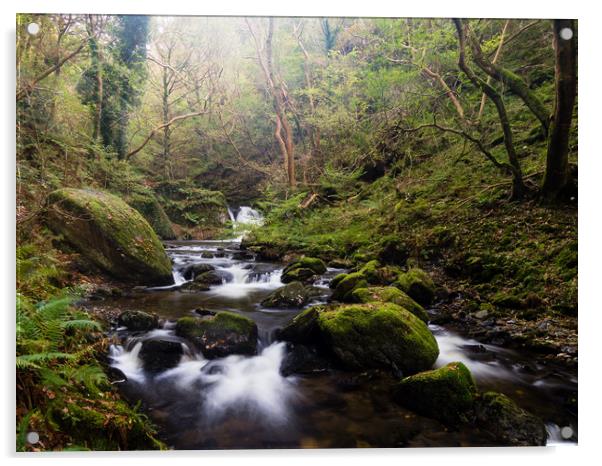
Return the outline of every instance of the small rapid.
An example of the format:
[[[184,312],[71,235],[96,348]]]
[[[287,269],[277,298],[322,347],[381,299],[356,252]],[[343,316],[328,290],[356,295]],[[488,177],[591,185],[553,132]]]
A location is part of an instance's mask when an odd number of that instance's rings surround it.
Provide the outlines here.
[[[168,443],[177,448],[261,448],[311,446],[335,447],[356,446],[350,439],[360,437],[373,446],[398,445],[395,434],[415,438],[407,446],[425,446],[487,443],[471,431],[439,433],[440,425],[420,417],[391,402],[389,393],[391,381],[386,379],[363,380],[361,376],[329,371],[306,375],[284,376],[281,371],[289,355],[285,344],[274,339],[275,329],[284,327],[300,309],[266,309],[259,304],[272,291],[281,286],[282,265],[259,261],[250,252],[241,250],[239,239],[195,241],[169,241],[164,244],[173,263],[174,285],[137,291],[132,297],[115,298],[114,304],[117,309],[137,309],[157,313],[162,318],[160,328],[147,332],[129,332],[124,328],[115,329],[114,343],[110,348],[111,366],[124,375],[118,382],[125,394],[135,402],[140,400],[147,411],[165,430]],[[536,363],[511,350],[466,338],[444,327],[430,325],[439,345],[440,355],[434,367],[441,367],[452,361],[461,361],[470,369],[481,389],[498,391],[508,394],[521,406],[531,408],[546,421],[550,446],[576,443],[576,422],[561,409],[568,393],[576,392],[577,380],[557,368]],[[242,314],[254,320],[258,327],[258,353],[252,356],[236,354],[210,360],[174,334],[177,318],[194,315],[197,310],[213,312],[225,310]],[[158,372],[145,369],[143,345],[151,339],[181,343],[183,350],[173,366]],[[202,292],[185,292],[184,285],[192,280],[187,270],[196,265],[211,266],[222,280]],[[229,211],[240,230],[262,220],[252,208],[241,208]],[[328,282],[341,270],[329,269],[315,285],[322,293],[308,305],[326,302],[330,293]]]

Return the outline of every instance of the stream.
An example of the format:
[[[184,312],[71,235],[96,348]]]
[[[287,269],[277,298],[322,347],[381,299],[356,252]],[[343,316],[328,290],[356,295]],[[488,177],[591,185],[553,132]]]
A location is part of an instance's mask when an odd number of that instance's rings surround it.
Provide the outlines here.
[[[175,449],[308,448],[471,446],[492,445],[486,436],[472,428],[450,431],[437,421],[420,416],[390,401],[389,387],[394,380],[388,376],[330,370],[310,374],[282,376],[279,369],[286,354],[286,345],[274,339],[275,330],[287,324],[301,309],[264,309],[259,303],[272,291],[279,287],[283,264],[259,262],[240,252],[240,238],[234,240],[192,241],[166,241],[165,248],[172,261],[175,285],[167,287],[136,289],[126,296],[108,298],[101,304],[109,308],[155,312],[162,320],[162,328],[144,333],[130,333],[124,328],[114,328],[110,355],[111,365],[126,374],[127,381],[119,384],[122,393],[134,403],[140,400],[145,411],[160,428],[162,440]],[[460,360],[470,368],[481,390],[493,390],[505,393],[523,407],[544,419],[548,430],[548,445],[569,445],[577,443],[577,417],[565,407],[566,398],[577,393],[577,378],[559,368],[538,363],[529,355],[468,339],[443,327],[430,325],[441,349],[436,367]],[[233,355],[225,358],[208,360],[187,345],[178,366],[156,374],[144,372],[138,353],[144,340],[164,338],[180,341],[173,331],[177,318],[193,315],[195,309],[226,310],[243,314],[256,322],[259,332],[259,353],[255,356]],[[208,291],[190,293],[178,289],[185,281],[182,272],[185,267],[198,263],[212,264],[223,277],[222,285],[215,285]],[[328,281],[343,270],[329,268],[316,285],[322,291],[309,305],[327,301],[330,293]],[[260,214],[247,207],[243,207],[231,218],[237,226],[261,222]],[[428,312],[436,313],[436,306]]]

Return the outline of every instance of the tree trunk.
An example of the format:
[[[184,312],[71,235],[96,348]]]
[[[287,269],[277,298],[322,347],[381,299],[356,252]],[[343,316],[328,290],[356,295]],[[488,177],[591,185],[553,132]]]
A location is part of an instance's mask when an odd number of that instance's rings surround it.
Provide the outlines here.
[[[491,77],[507,85],[515,94],[519,96],[540,122],[546,135],[548,131],[549,121],[549,113],[545,106],[519,75],[488,60],[483,54],[479,42],[470,34],[470,42],[474,60],[483,71]]]
[[[170,119],[169,96],[170,98],[169,87],[170,82],[169,75],[169,71],[167,67],[162,68],[163,73],[162,80],[163,87],[162,102],[163,124],[165,125],[163,128],[163,139],[162,143],[163,147],[163,154],[162,158],[164,175],[166,179],[169,179],[169,172],[170,142],[170,131],[171,133],[170,125],[167,125]]]
[[[503,131],[504,139],[504,143],[511,169],[513,178],[513,185],[512,198],[519,199],[524,196],[526,189],[524,182],[519,160],[514,147],[512,133],[506,109],[500,94],[491,86],[473,72],[466,62],[465,55],[465,34],[462,20],[458,19],[453,20],[457,30],[459,43],[459,59],[458,63],[460,68],[467,76],[475,86],[479,87],[492,101],[495,104]]]
[[[509,24],[510,20],[506,20],[501,34],[499,43],[492,61],[492,65],[496,63],[501,53],[502,48],[504,43],[505,34]],[[483,93],[482,96],[478,114],[477,121],[480,121],[484,110],[487,97],[485,93]],[[491,76],[489,76],[486,83],[491,84]]]
[[[576,66],[577,62],[577,50],[575,20],[554,20],[553,26],[554,34],[554,47],[556,60],[555,69],[555,83],[556,97],[555,108],[551,123],[546,160],[546,170],[542,190],[542,194],[549,199],[557,198],[567,187],[570,182],[568,158],[568,148],[573,109],[576,100],[577,84]],[[568,40],[561,37],[560,32],[564,29],[570,29],[574,36]]]

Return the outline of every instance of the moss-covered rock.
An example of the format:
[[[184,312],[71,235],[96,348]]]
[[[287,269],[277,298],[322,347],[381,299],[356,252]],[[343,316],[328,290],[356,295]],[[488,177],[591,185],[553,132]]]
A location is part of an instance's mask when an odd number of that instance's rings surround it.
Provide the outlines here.
[[[194,317],[185,317],[178,319],[175,330],[177,335],[190,341],[208,358],[224,357],[233,354],[243,354],[252,355],[256,353],[258,332],[256,324],[250,319],[241,315],[230,312],[222,311],[214,315],[209,315],[200,318]]]
[[[198,263],[196,264],[192,264],[184,268],[181,272],[184,278],[188,280],[191,280],[204,273],[215,270],[215,267],[209,264],[203,263]]]
[[[293,281],[300,281],[305,283],[312,282],[314,277],[322,274],[326,272],[326,266],[322,260],[318,258],[308,257],[303,257],[287,265],[283,271],[281,279],[282,283],[289,283]]]
[[[351,294],[355,302],[363,303],[376,302],[390,302],[399,305],[419,318],[426,323],[429,319],[428,315],[424,308],[405,293],[397,288],[390,286],[388,287],[380,287],[358,288],[354,289]]]
[[[173,283],[171,263],[157,235],[142,215],[116,196],[100,191],[67,188],[55,191],[49,194],[47,223],[56,232],[60,234],[82,254],[96,265],[118,278],[135,283],[151,285],[168,285]]]
[[[334,284],[334,290],[331,297],[332,301],[348,302],[352,302],[353,298],[352,291],[358,288],[366,288],[368,284],[363,274],[358,272],[347,274],[342,274],[338,276],[333,280]]]
[[[392,266],[381,266],[380,262],[374,260],[367,263],[359,269],[359,273],[363,274],[369,284],[374,285],[388,285],[394,282],[398,277],[401,271],[399,268]]]
[[[317,306],[304,311],[279,333],[279,338],[297,343],[317,345],[347,369],[372,369],[383,368],[409,374],[430,368],[435,361],[439,352],[437,342],[425,323],[401,307],[391,303],[371,303],[333,306]]]
[[[155,314],[151,314],[141,311],[128,310],[121,313],[118,317],[118,325],[127,327],[131,331],[148,331],[158,327],[158,318]]]
[[[266,297],[261,303],[262,306],[270,308],[279,308],[300,307],[307,303],[312,296],[312,288],[304,286],[301,282],[296,281],[288,284],[275,290]]]
[[[176,238],[171,222],[161,205],[153,193],[140,192],[129,195],[125,199],[129,205],[142,214],[160,238],[168,240]]]
[[[460,362],[453,362],[443,367],[421,373],[402,379],[394,388],[394,399],[402,405],[419,414],[439,420],[447,425],[454,426],[468,422],[472,419],[475,399],[477,391],[473,377],[467,367]]]
[[[542,446],[546,444],[547,436],[545,426],[542,420],[518,406],[509,398],[501,393],[493,392],[486,392],[480,396],[475,405],[477,423],[481,428],[491,434],[495,441],[512,446]]]
[[[394,285],[399,288],[420,304],[423,305],[427,305],[431,304],[435,295],[435,287],[434,283],[428,274],[420,268],[411,268],[405,273],[400,274]]]

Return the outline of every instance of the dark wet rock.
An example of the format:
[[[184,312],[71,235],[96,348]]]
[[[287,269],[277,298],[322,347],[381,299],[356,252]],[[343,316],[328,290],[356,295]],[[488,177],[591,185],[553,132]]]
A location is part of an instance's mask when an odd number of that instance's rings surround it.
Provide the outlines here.
[[[425,323],[406,310],[392,303],[370,303],[332,306],[315,306],[301,313],[289,324],[279,332],[278,338],[287,341],[316,346],[347,369],[376,369],[381,368],[410,374],[430,368],[435,361],[439,352],[437,342]]]
[[[211,271],[205,272],[201,274],[194,279],[194,283],[197,283],[205,285],[220,285],[223,283],[225,276],[221,271],[217,271],[213,270]]]
[[[124,295],[124,291],[119,288],[115,287],[105,286],[100,286],[95,289],[88,295],[87,299],[94,301],[103,300],[109,298],[120,297]]]
[[[183,348],[181,342],[167,339],[151,339],[143,342],[139,355],[140,359],[142,360],[144,369],[150,372],[160,372],[177,366],[183,353]]]
[[[250,319],[241,315],[230,312],[222,311],[213,316],[199,317],[181,317],[176,324],[176,335],[191,341],[207,358],[225,357],[231,354],[246,354],[251,355],[256,354],[258,330],[256,324]]]
[[[521,408],[505,395],[494,392],[487,392],[480,396],[475,405],[476,419],[479,427],[487,432],[498,442],[513,446],[542,446],[546,444],[547,436],[545,426],[542,420]]]
[[[296,373],[299,374],[306,374],[319,372],[323,372],[329,368],[329,364],[327,360],[320,356],[316,349],[308,346],[297,344],[289,344],[288,345],[286,354],[281,364],[280,372],[285,377]]]
[[[232,259],[237,260],[253,260],[254,256],[251,252],[247,251],[238,251],[232,254]]]
[[[122,383],[127,381],[127,376],[119,369],[115,367],[110,366],[105,370],[108,380],[112,383]]]
[[[325,273],[327,269],[324,263],[321,259],[309,257],[304,257],[287,265],[283,271],[281,279],[282,283],[289,283],[295,281],[299,281],[305,283],[311,283],[316,280],[318,275]]]
[[[266,297],[261,303],[262,306],[270,308],[276,308],[301,307],[309,301],[313,294],[311,288],[305,286],[300,282],[296,281],[288,284],[275,290]]]
[[[429,275],[421,269],[417,268],[411,268],[405,273],[400,274],[394,285],[399,288],[423,306],[431,304],[435,295],[435,286]]]
[[[438,420],[447,425],[454,426],[469,422],[472,417],[475,398],[477,392],[475,382],[468,368],[460,362],[453,362],[441,368],[424,372],[402,379],[394,388],[394,399],[400,404],[419,414]]]
[[[217,312],[202,308],[196,308],[198,309],[194,309],[194,313],[200,316],[215,316]]]
[[[205,251],[200,254],[200,256],[203,258],[213,258],[215,257],[214,253],[207,251]]]
[[[147,313],[142,311],[128,310],[121,313],[118,317],[118,325],[127,327],[131,331],[149,331],[158,327],[158,318],[156,315]]]
[[[206,291],[210,290],[210,286],[200,281],[199,282],[195,281],[191,281],[191,282],[184,283],[183,285],[179,287],[179,291],[186,293],[194,293],[199,292]]]
[[[210,271],[215,270],[215,267],[209,264],[200,263],[198,264],[193,264],[188,266],[184,268],[181,272],[183,276],[186,280],[191,280],[203,273]]]

